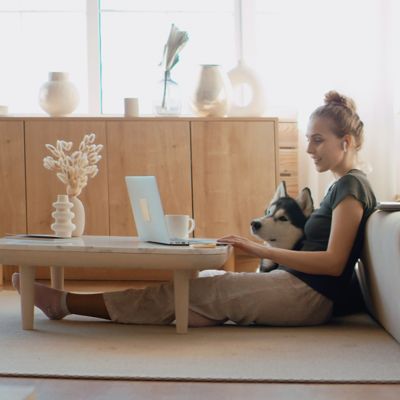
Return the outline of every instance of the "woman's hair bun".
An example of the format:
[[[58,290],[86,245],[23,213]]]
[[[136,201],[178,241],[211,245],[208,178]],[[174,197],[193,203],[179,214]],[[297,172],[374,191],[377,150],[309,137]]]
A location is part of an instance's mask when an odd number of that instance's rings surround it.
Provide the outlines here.
[[[354,101],[350,98],[340,94],[338,92],[334,91],[329,91],[329,92],[325,94],[325,96],[324,101],[326,105],[332,104],[333,105],[340,105],[347,108],[353,112],[354,113],[356,113],[356,106]]]

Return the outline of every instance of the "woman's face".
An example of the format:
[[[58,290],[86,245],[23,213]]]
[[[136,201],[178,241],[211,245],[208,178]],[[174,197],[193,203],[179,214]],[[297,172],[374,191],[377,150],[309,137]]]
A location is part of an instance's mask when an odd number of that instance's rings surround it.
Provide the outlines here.
[[[317,117],[310,120],[307,130],[306,136],[308,140],[307,154],[309,153],[314,162],[316,168],[318,172],[324,172],[330,170],[333,172],[341,171],[345,156],[344,146],[343,144],[345,139],[335,135],[331,129],[330,122],[328,119],[321,117]]]

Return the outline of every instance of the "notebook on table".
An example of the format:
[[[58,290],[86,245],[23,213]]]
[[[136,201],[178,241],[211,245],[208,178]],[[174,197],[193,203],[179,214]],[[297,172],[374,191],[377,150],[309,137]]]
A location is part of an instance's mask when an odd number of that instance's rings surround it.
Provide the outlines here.
[[[203,239],[191,238],[187,239],[177,238],[171,238],[169,234],[157,183],[156,176],[126,176],[125,179],[139,240],[149,242],[168,245],[189,245],[193,244],[216,245],[216,239]]]

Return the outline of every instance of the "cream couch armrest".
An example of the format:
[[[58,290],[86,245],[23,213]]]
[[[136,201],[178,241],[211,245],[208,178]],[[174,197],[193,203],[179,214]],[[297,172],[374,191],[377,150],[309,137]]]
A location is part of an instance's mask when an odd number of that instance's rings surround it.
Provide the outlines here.
[[[371,313],[392,336],[400,343],[400,212],[393,212],[375,211],[370,217],[367,222],[365,236],[365,242],[362,257],[362,263],[358,271],[362,290],[368,308]]]

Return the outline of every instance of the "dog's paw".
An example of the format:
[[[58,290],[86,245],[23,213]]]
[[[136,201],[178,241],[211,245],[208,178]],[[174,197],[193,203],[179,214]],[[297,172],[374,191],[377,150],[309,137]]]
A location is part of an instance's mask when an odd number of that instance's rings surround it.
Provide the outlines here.
[[[267,273],[272,271],[273,270],[277,269],[278,265],[278,264],[272,262],[272,261],[265,259],[261,259],[260,262],[259,269],[258,267],[258,272],[263,273]]]

